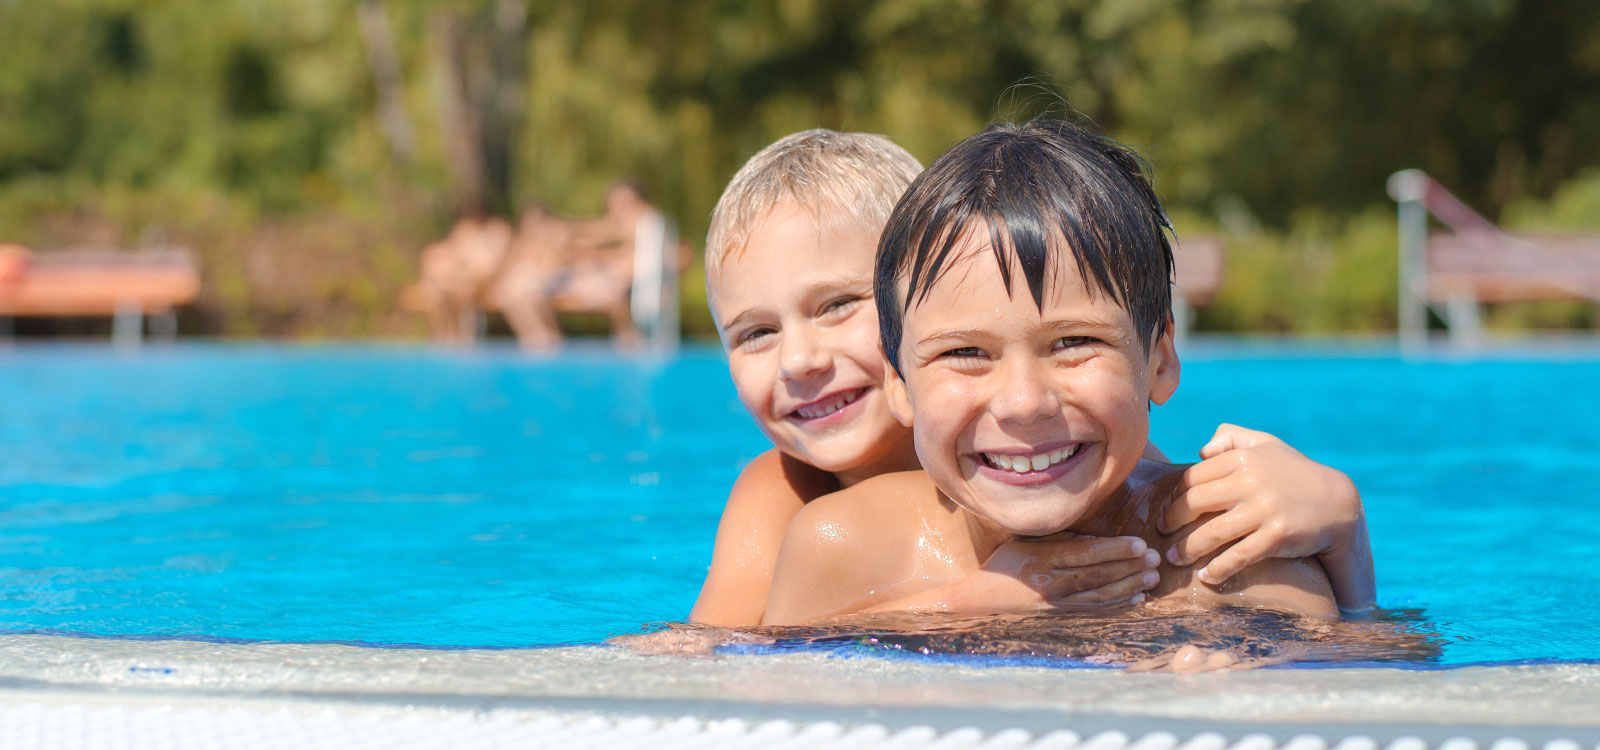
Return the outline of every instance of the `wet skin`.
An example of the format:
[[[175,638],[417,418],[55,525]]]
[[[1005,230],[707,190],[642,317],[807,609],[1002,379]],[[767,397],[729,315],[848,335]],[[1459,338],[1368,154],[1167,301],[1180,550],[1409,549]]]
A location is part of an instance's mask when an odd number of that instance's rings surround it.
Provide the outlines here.
[[[959,247],[951,268],[926,297],[906,311],[901,356],[903,380],[889,373],[884,381],[891,411],[914,431],[916,452],[927,474],[912,472],[878,478],[811,503],[795,519],[784,542],[767,611],[769,624],[792,624],[868,609],[884,600],[967,576],[1008,541],[1068,532],[1099,535],[1131,534],[1162,550],[1172,539],[1156,530],[1158,509],[1176,492],[1181,471],[1169,465],[1139,462],[1148,434],[1148,403],[1163,403],[1178,386],[1179,365],[1168,334],[1144,344],[1127,312],[1108,295],[1086,288],[1069,254],[1047,281],[1042,310],[1024,289],[1007,290],[987,241],[970,238]],[[1249,569],[1220,592],[1201,585],[1192,577],[1205,560],[1180,568],[1165,562],[1155,596],[1211,602],[1219,595],[1326,617],[1337,615],[1325,576],[1314,562],[1267,560]]]
[[[708,285],[714,290],[712,304],[739,399],[778,450],[837,476],[842,487],[879,473],[916,467],[908,431],[891,416],[883,401],[883,370],[872,290],[872,248],[876,246],[877,233],[849,224],[834,226],[820,222],[812,211],[790,201],[778,205],[752,234],[746,248],[724,264]]]

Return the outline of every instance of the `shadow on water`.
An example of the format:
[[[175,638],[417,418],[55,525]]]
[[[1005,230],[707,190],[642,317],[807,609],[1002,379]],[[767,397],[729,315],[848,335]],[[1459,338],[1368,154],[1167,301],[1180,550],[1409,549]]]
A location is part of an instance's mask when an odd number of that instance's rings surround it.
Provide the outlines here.
[[[1401,666],[1426,666],[1438,664],[1444,641],[1421,616],[1421,610],[1380,610],[1365,618],[1328,622],[1268,610],[1226,607],[1212,611],[1173,613],[1134,612],[1013,614],[973,617],[897,614],[853,616],[817,626],[726,629],[683,623],[662,624],[643,635],[612,640],[616,644],[651,653],[774,653],[815,651],[861,655],[915,654],[930,657],[964,657],[1062,666],[1123,665],[1167,655],[1186,645],[1228,652],[1241,660],[1261,664],[1290,663],[1300,665],[1379,663]]]

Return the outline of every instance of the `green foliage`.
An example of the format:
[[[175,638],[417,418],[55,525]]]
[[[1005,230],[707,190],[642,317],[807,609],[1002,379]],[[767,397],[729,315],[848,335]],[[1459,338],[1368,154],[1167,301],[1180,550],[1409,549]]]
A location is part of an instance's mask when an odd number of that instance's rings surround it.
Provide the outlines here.
[[[565,3],[512,0],[73,0],[0,3],[0,238],[50,246],[91,242],[131,244],[157,236],[192,244],[206,256],[206,291],[192,321],[217,334],[344,336],[417,333],[420,322],[395,311],[394,292],[415,274],[415,253],[450,224],[460,179],[443,118],[442,21],[461,20],[469,94],[483,120],[490,204],[503,210],[537,201],[579,216],[599,212],[605,185],[622,176],[641,180],[689,238],[699,239],[723,184],[748,156],[785,133],[816,126],[887,133],[925,162],[996,117],[1017,118],[1068,105],[1153,160],[1163,196],[1188,228],[1222,232],[1230,244],[1226,288],[1197,322],[1212,330],[1326,331],[1383,329],[1394,325],[1393,222],[1383,180],[1400,167],[1424,168],[1488,215],[1524,228],[1593,228],[1600,206],[1599,140],[1600,88],[1600,4],[1579,0],[1372,0],[1334,4],[1301,0],[1011,0],[780,0],[769,2],[610,0]],[[400,145],[379,109],[381,91],[359,9],[383,10],[398,65],[398,106],[415,146]],[[686,279],[686,329],[710,336],[692,276]]]
[[[1549,201],[1522,199],[1508,206],[1504,215],[1505,226],[1519,229],[1541,231],[1575,231],[1600,229],[1600,168],[1592,168],[1573,180],[1559,187]]]
[[[1392,212],[1373,209],[1345,219],[1335,219],[1324,213],[1308,211],[1295,215],[1287,232],[1224,233],[1228,243],[1227,274],[1216,301],[1199,312],[1197,327],[1203,330],[1333,333],[1393,329],[1396,316],[1396,224]]]

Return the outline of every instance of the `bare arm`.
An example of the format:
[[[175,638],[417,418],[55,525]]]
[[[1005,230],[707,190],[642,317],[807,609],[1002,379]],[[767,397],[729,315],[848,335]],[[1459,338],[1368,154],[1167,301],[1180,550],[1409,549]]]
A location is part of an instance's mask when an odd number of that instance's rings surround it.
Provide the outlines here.
[[[1327,574],[1340,607],[1345,610],[1358,611],[1374,607],[1376,597],[1375,575],[1370,542],[1363,512],[1351,534],[1316,557]]]
[[[787,527],[806,502],[838,488],[831,475],[796,461],[773,448],[748,464],[732,488],[719,525],[711,566],[690,617],[692,622],[725,626],[756,625],[762,620],[780,547]]]

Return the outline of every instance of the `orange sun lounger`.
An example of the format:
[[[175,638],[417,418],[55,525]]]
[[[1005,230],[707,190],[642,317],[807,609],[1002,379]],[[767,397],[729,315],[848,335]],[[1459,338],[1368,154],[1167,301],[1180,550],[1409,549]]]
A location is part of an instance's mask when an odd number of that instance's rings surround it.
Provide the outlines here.
[[[136,343],[143,338],[143,317],[152,316],[152,332],[167,338],[175,334],[174,308],[196,299],[200,286],[198,266],[193,252],[183,248],[145,251],[73,250],[50,252],[26,252],[13,245],[0,248],[0,317],[113,317],[113,338],[120,343]]]

